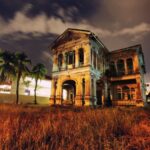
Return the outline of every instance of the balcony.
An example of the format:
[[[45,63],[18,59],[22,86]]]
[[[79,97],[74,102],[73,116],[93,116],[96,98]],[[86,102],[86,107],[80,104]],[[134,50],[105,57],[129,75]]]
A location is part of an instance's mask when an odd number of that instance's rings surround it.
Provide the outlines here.
[[[116,73],[117,72],[111,72],[111,77],[121,77],[130,75],[134,75],[139,74],[139,71],[128,70],[128,72],[121,71],[123,72],[120,71]]]

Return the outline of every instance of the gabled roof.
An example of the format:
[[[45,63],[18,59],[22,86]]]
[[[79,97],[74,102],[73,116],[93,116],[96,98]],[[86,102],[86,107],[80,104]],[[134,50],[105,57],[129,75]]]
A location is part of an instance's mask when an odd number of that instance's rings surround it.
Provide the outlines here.
[[[69,28],[65,30],[65,32],[70,31],[78,32],[86,34],[91,34],[91,31],[87,30],[79,29],[71,28]]]
[[[89,35],[89,37],[93,39],[99,44],[107,50],[108,53],[108,50],[104,45],[94,33],[88,30],[78,29],[73,28],[69,28],[67,29],[53,41],[49,47],[50,48],[51,48],[52,50],[55,45],[66,33],[71,31],[71,32],[83,34]]]
[[[123,51],[134,50],[136,51],[137,49],[138,48],[140,52],[142,52],[142,48],[141,44],[136,44],[138,45],[135,45],[123,48],[111,51],[110,53],[118,53]]]
[[[68,32],[71,31],[75,33],[78,32],[79,33],[86,34],[90,35],[91,33],[91,32],[87,30],[77,29],[71,28],[66,29],[61,35],[60,35],[50,44],[49,48],[53,48],[56,43]]]

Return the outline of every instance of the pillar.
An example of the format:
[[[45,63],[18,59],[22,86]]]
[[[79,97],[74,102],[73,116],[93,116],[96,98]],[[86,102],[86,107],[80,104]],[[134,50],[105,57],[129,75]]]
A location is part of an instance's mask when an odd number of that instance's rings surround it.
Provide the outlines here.
[[[107,106],[108,100],[108,84],[107,79],[105,79],[104,84],[104,105]]]
[[[141,87],[141,83],[140,79],[141,81],[140,77],[138,78],[136,78],[137,86],[137,92],[136,90],[137,94],[136,92],[137,98],[138,99],[142,99]]]
[[[75,52],[75,67],[78,67],[79,65],[79,58],[78,49],[76,49]]]
[[[57,82],[54,78],[52,81],[51,92],[50,101],[50,105],[54,105],[53,104],[55,105],[56,103],[56,92],[57,86]]]
[[[124,63],[125,71],[125,75],[128,74],[128,71],[126,59],[124,59]]]
[[[62,53],[63,57],[62,67],[64,71],[65,68],[66,70],[66,64],[67,66],[66,62],[66,58],[65,53]]]
[[[60,77],[59,78],[56,82],[55,85],[56,83],[55,87],[56,85],[56,92],[55,90],[56,95],[55,93],[56,97],[56,104],[60,105],[61,103],[61,99],[62,87]]]
[[[57,56],[55,53],[53,56],[53,71],[58,71],[58,67]]]
[[[89,75],[88,74],[85,78],[85,106],[90,106],[91,104],[92,91],[91,84],[91,76]]]
[[[82,106],[82,82],[80,78],[76,84],[76,92],[75,105],[80,106]]]

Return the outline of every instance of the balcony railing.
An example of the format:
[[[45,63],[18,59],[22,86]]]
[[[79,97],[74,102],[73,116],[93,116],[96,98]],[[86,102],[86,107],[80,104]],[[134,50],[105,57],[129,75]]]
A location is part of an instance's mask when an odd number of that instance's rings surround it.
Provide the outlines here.
[[[134,75],[139,73],[139,71],[128,70],[130,71],[126,72],[123,71],[121,72],[122,71],[115,73],[116,72],[111,72],[111,77],[119,77],[129,75]]]

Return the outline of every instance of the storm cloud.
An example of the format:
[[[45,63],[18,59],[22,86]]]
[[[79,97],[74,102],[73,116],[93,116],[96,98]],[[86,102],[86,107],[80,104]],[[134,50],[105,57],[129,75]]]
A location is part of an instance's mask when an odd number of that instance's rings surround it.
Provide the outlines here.
[[[149,8],[150,4],[150,0],[144,0],[140,1],[134,0],[124,0],[120,1],[116,0],[84,0],[82,1],[78,0],[74,1],[66,0],[25,0],[13,0],[13,2],[10,0],[0,0],[0,48],[15,51],[25,51],[33,61],[34,63],[39,62],[44,62],[50,71],[51,64],[49,64],[50,54],[48,48],[49,44],[61,33],[68,28],[77,28],[90,30],[96,34],[103,42],[110,51],[113,50],[122,48],[137,44],[142,44],[143,49],[145,56],[147,73],[146,78],[147,81],[150,81],[150,61],[149,57],[150,53],[149,51],[150,27],[150,18],[149,16],[150,12]]]

